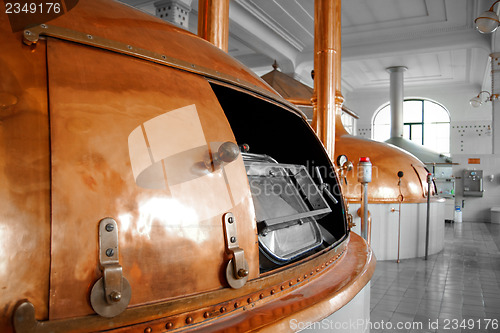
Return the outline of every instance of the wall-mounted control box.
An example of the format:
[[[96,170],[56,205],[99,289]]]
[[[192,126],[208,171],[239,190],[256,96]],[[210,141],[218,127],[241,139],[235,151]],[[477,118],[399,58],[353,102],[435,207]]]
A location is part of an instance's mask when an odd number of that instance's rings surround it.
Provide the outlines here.
[[[463,183],[464,181],[464,196],[483,197],[483,170],[464,170]]]

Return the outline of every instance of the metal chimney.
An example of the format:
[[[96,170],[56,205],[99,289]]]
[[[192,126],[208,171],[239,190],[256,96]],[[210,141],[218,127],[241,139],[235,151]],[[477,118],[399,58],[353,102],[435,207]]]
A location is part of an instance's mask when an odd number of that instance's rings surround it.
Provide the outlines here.
[[[393,67],[389,67],[386,69],[390,74],[390,98],[391,120],[391,138],[403,138],[403,115],[404,89],[404,77],[403,73],[408,69],[404,66],[395,66]]]
[[[452,161],[449,157],[437,153],[419,144],[403,138],[404,121],[403,121],[404,83],[404,77],[403,73],[408,69],[404,66],[392,66],[385,69],[390,73],[390,99],[391,121],[391,136],[388,140],[384,141],[399,147],[413,154],[425,164],[439,163],[444,164],[451,163]]]

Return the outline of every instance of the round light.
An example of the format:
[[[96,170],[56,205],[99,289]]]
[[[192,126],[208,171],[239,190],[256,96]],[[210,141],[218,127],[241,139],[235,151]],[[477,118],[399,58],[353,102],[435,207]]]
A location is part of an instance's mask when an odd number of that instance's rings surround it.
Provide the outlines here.
[[[475,19],[475,26],[477,30],[481,33],[491,33],[495,31],[498,27],[499,23],[500,23],[498,15],[494,12],[490,10],[483,12],[478,18]]]
[[[482,102],[479,96],[477,96],[470,99],[470,105],[475,108],[480,107],[482,104]]]

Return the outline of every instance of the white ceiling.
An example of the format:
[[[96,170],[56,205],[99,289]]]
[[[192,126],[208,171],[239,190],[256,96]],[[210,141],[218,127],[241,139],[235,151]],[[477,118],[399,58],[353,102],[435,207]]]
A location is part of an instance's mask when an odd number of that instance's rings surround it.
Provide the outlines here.
[[[390,75],[384,70],[388,67],[402,65],[408,67],[405,77],[405,85],[438,89],[444,87],[467,87],[478,90],[487,83],[489,75],[488,61],[491,48],[490,36],[480,34],[473,29],[473,20],[494,2],[489,0],[343,0],[342,5],[342,83],[344,93],[388,89]],[[230,28],[229,53],[260,75],[272,70],[271,64],[276,60],[281,70],[312,86],[310,75],[313,65],[314,13],[314,0],[230,0]],[[154,14],[154,0],[122,0],[127,3]],[[192,0],[189,26],[189,30],[196,33],[198,0]],[[179,0],[186,3],[191,0]]]

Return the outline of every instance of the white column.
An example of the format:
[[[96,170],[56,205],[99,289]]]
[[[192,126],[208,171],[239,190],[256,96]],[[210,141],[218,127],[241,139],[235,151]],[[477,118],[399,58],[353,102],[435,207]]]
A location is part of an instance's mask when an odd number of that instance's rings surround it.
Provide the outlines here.
[[[403,113],[404,91],[404,77],[403,73],[407,70],[407,67],[401,66],[394,66],[386,69],[390,74],[390,97],[391,119],[391,137],[403,137]]]

